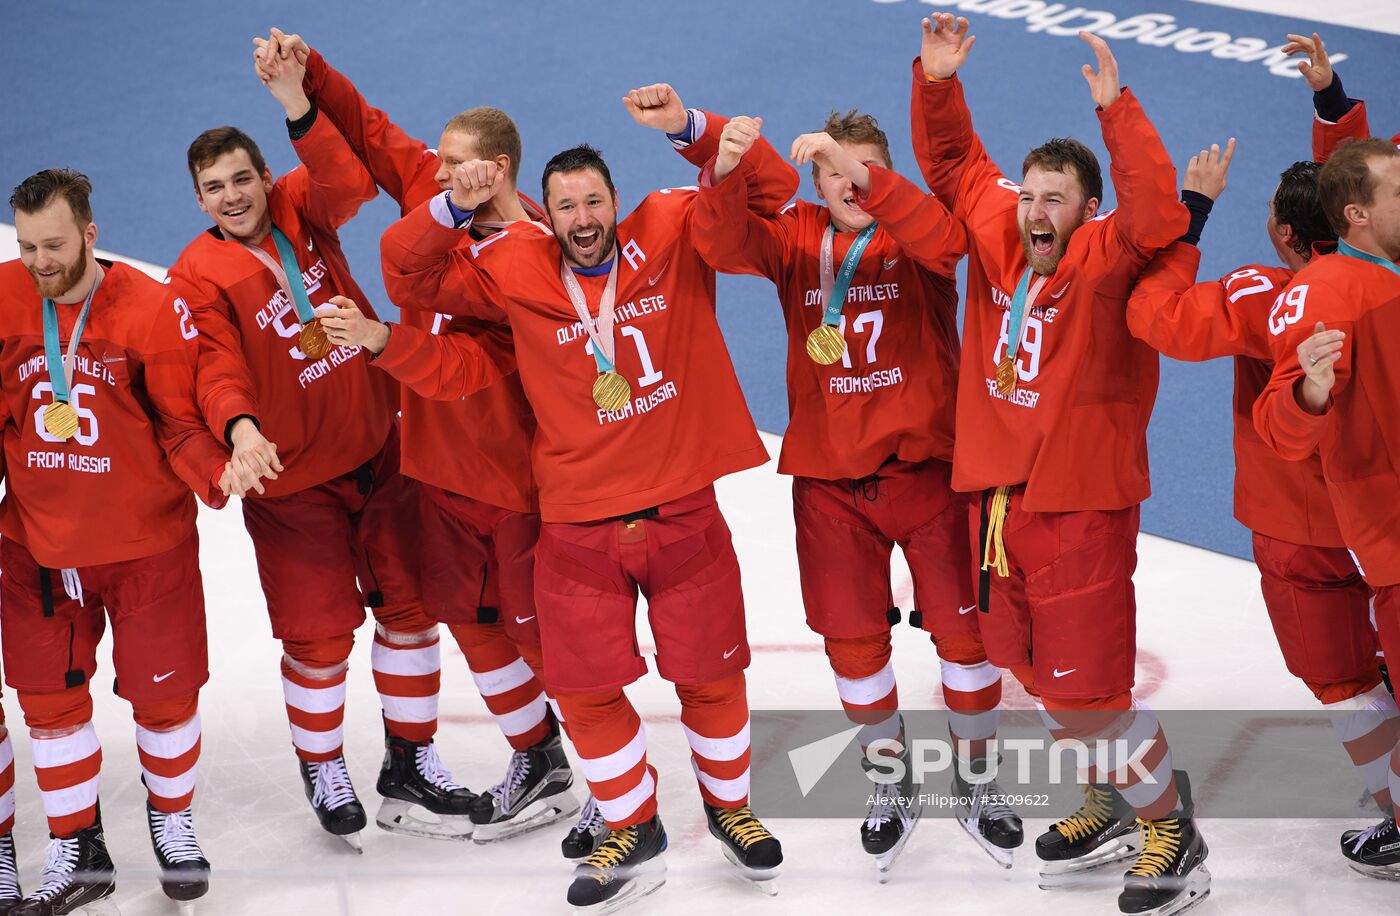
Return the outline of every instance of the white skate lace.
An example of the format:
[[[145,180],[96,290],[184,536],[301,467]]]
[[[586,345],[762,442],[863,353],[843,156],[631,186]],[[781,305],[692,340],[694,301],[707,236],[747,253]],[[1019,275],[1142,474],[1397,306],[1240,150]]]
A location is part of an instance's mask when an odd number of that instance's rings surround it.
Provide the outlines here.
[[[436,752],[435,744],[430,743],[418,746],[416,753],[415,763],[421,777],[442,791],[449,792],[464,788],[452,781],[451,775],[442,764]]]
[[[900,786],[896,783],[880,783],[876,785],[874,793],[876,800],[871,806],[866,819],[866,828],[873,829],[885,826],[893,819],[898,808],[896,800],[900,791]]]
[[[313,807],[333,810],[358,800],[346,770],[343,758],[337,758],[332,760],[314,764],[316,771],[311,802]]]
[[[1372,839],[1396,828],[1396,821],[1392,819],[1387,819],[1368,828],[1359,834],[1355,840],[1351,852],[1359,854],[1363,846]]]
[[[79,842],[77,838],[60,839],[56,838],[51,840],[47,848],[45,860],[42,870],[42,883],[29,899],[48,901],[66,889],[71,881],[79,859]]]
[[[529,755],[522,751],[514,751],[510,759],[504,780],[487,790],[500,802],[502,814],[510,814],[513,801],[530,773]]]
[[[0,838],[0,900],[17,898],[21,896],[13,840],[11,836],[7,835]]]
[[[166,813],[151,809],[149,813],[152,834],[156,844],[166,859],[173,863],[203,860],[203,854],[195,836],[190,808],[186,808],[180,812]]]
[[[577,833],[596,833],[601,829],[604,823],[604,819],[595,799],[590,795],[587,800],[573,830]]]

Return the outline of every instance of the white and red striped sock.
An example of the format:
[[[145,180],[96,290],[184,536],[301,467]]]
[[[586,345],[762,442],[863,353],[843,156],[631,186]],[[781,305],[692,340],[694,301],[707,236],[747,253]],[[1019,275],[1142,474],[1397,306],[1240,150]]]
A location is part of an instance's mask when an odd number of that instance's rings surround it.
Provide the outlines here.
[[[989,742],[995,738],[999,723],[1002,688],[1001,670],[987,661],[966,665],[940,659],[940,667],[944,700],[949,712],[949,730],[960,758],[967,760],[980,760],[987,757]]]
[[[558,696],[558,701],[570,723],[570,735],[579,756],[580,767],[605,821],[611,829],[646,822],[656,814],[656,771],[647,763],[645,730],[635,710],[622,692],[618,691],[602,694],[569,694]]]
[[[202,741],[201,719],[197,711],[187,722],[172,729],[160,731],[148,729],[138,724],[136,730],[138,753],[150,803],[157,810],[168,813],[180,812],[191,805],[196,782]]]
[[[386,629],[382,624],[377,624],[371,654],[371,662],[375,684],[383,707],[386,727],[389,734],[418,744],[428,743],[436,733],[441,676],[440,642],[437,627],[417,632],[404,632]]]
[[[859,742],[863,750],[878,741],[900,740],[902,735],[902,721],[899,711],[898,689],[891,659],[886,661],[884,666],[874,673],[863,677],[844,677],[839,671],[834,674],[839,698],[849,720],[862,726],[858,734]]]
[[[750,781],[750,727],[744,675],[741,673],[710,684],[685,686],[677,685],[676,690],[681,702],[681,722],[692,752],[692,763],[702,797],[708,805],[720,807],[736,807],[748,804]]]
[[[502,732],[514,750],[524,750],[544,740],[550,732],[546,711],[548,707],[543,686],[517,648],[504,634],[504,628],[498,625],[454,625],[452,631],[466,659],[479,692]]]
[[[1324,705],[1325,710],[1334,714],[1331,719],[1344,748],[1367,788],[1383,811],[1389,811],[1396,797],[1388,784],[1392,781],[1390,758],[1400,736],[1400,715],[1394,699],[1381,683],[1371,690],[1355,697]]]
[[[96,822],[102,750],[93,723],[89,723],[62,729],[31,729],[32,751],[36,777],[50,831],[55,837],[70,837]]]
[[[15,790],[15,773],[13,749],[8,728],[3,725],[3,713],[0,713],[0,836],[10,833],[14,825],[16,805]]]
[[[343,748],[343,728],[348,662],[322,668],[311,668],[284,654],[281,665],[283,689],[293,744],[299,758],[308,762],[323,762],[339,757]]]

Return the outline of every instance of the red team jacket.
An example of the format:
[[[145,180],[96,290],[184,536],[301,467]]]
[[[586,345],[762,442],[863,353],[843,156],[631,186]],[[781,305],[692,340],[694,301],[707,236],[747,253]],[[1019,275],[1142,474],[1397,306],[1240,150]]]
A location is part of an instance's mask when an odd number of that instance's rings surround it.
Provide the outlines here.
[[[1026,511],[1112,510],[1138,504],[1150,494],[1146,429],[1155,398],[1158,376],[1158,353],[1130,334],[1123,313],[1133,283],[1151,256],[1186,232],[1190,217],[1177,197],[1174,167],[1160,139],[1133,94],[1127,88],[1109,110],[1099,112],[1119,206],[1080,227],[1072,236],[1065,256],[1036,303],[1028,303],[1019,354],[1017,388],[1008,400],[996,394],[995,370],[1004,354],[1011,296],[1027,265],[1017,227],[1018,186],[1000,173],[975,133],[958,78],[929,83],[915,60],[912,111],[915,153],[929,186],[967,227],[970,248],[953,476],[954,488],[965,492],[1024,482]]]
[[[232,419],[245,413],[258,419],[263,434],[275,444],[286,471],[264,485],[270,498],[312,487],[353,470],[378,452],[386,439],[397,408],[397,387],[385,374],[373,371],[360,347],[337,347],[321,360],[308,361],[296,346],[300,328],[295,309],[265,266],[239,243],[211,228],[185,247],[169,276],[193,311],[200,330],[199,400],[211,427],[221,437]],[[330,120],[319,114],[306,134],[292,144],[304,165],[279,178],[268,198],[272,220],[293,242],[311,303],[318,307],[336,295],[348,296],[370,317],[374,308],[352,278],[336,230],[378,193],[372,180]],[[263,246],[275,257],[270,237]]]
[[[407,477],[514,512],[538,512],[538,496],[529,458],[536,422],[516,373],[508,326],[478,328],[478,334],[494,334],[497,346],[483,349],[477,338],[468,334],[442,334],[453,317],[425,307],[417,300],[397,298],[401,320],[393,325],[388,345],[371,363],[402,383],[402,469]],[[304,87],[321,111],[337,127],[378,184],[408,213],[441,191],[435,178],[440,162],[436,153],[395,125],[383,111],[368,104],[352,83],[314,50],[308,56]],[[544,218],[537,205],[522,196],[522,203],[534,218]]]
[[[1337,253],[1315,256],[1278,299],[1269,318],[1274,371],[1254,410],[1255,425],[1263,440],[1285,458],[1299,460],[1319,450],[1329,492],[1346,546],[1351,549],[1365,578],[1373,586],[1400,584],[1400,503],[1395,498],[1400,489],[1400,443],[1394,442],[1394,394],[1383,387],[1396,384],[1386,348],[1394,338],[1394,325],[1377,326],[1382,317],[1395,318],[1394,307],[1369,314],[1400,299],[1400,277],[1385,268]],[[1340,359],[1334,364],[1336,381],[1327,411],[1318,417],[1308,413],[1296,401],[1295,388],[1305,374],[1295,349],[1313,334],[1317,321],[1347,334]],[[1363,361],[1368,374],[1357,374],[1358,384],[1352,385],[1353,364]]]
[[[1246,266],[1214,282],[1195,283],[1201,253],[1194,245],[1178,242],[1160,253],[1143,273],[1128,303],[1128,324],[1133,334],[1170,358],[1187,361],[1202,361],[1225,356],[1235,356],[1234,431],[1235,470],[1234,495],[1235,517],[1250,530],[1294,544],[1336,548],[1344,546],[1323,477],[1321,461],[1316,455],[1300,461],[1282,460],[1260,437],[1253,423],[1253,406],[1265,387],[1273,369],[1268,317],[1275,301],[1294,275],[1287,268],[1258,265]]]
[[[79,346],[70,397],[81,423],[75,437],[61,442],[44,431],[40,407],[52,400],[44,343],[41,299],[22,261],[0,263],[0,424],[3,428],[6,493],[0,508],[0,533],[27,547],[39,563],[50,568],[85,567],[153,556],[175,547],[195,532],[196,505],[191,490],[216,509],[227,501],[216,484],[228,459],[228,451],[209,433],[195,401],[195,327],[186,304],[167,287],[126,264],[102,262],[106,273],[94,298]],[[83,303],[57,305],[64,351]]]
[[[694,239],[704,258],[721,271],[762,275],[776,283],[788,330],[787,386],[790,419],[779,462],[779,473],[826,479],[859,478],[875,472],[891,455],[912,464],[933,457],[951,461],[959,349],[956,324],[957,298],[953,269],[966,250],[966,234],[938,201],[891,171],[871,166],[871,192],[861,203],[880,223],[851,281],[841,319],[848,350],[842,360],[826,367],[811,360],[806,351],[806,336],[822,322],[820,256],[822,238],[830,221],[828,208],[798,200],[771,219],[748,210],[742,181],[728,179],[702,189],[696,206]],[[838,269],[857,233],[837,232],[833,247],[833,266]]]
[[[438,223],[429,205],[418,208],[386,232],[381,246],[386,284],[394,300],[433,301],[443,310],[479,314],[486,302],[501,308],[512,326],[522,382],[539,424],[532,453],[543,519],[554,522],[584,522],[622,515],[661,504],[699,490],[721,476],[763,463],[768,458],[750,417],[715,316],[714,272],[694,251],[692,219],[696,189],[666,189],[648,196],[617,228],[618,279],[615,339],[618,371],[632,383],[632,400],[615,414],[596,407],[590,393],[597,371],[588,340],[559,278],[560,248],[552,233],[534,224],[517,224],[475,245],[461,247],[463,232]],[[595,312],[607,276],[578,278]],[[791,197],[795,182],[774,193]]]

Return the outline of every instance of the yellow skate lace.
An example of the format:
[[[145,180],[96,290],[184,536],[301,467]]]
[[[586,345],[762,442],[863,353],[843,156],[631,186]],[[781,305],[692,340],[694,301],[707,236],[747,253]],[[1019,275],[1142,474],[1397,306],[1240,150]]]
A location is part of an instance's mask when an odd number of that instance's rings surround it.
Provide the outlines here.
[[[1070,841],[1074,842],[1102,828],[1107,822],[1111,814],[1110,799],[1108,792],[1091,784],[1083,786],[1086,798],[1084,804],[1072,815],[1052,825],[1053,829],[1057,830]]]
[[[722,809],[717,812],[716,819],[720,827],[728,836],[745,849],[760,841],[773,837],[753,814],[748,806],[741,806],[736,808]]]
[[[1179,820],[1174,818],[1157,820],[1148,820],[1138,819],[1137,822],[1143,834],[1143,847],[1135,863],[1127,874],[1143,877],[1159,877],[1168,870],[1181,845],[1181,829]]]
[[[638,829],[635,825],[622,828],[612,829],[597,850],[585,860],[586,864],[602,870],[617,868],[638,845]]]

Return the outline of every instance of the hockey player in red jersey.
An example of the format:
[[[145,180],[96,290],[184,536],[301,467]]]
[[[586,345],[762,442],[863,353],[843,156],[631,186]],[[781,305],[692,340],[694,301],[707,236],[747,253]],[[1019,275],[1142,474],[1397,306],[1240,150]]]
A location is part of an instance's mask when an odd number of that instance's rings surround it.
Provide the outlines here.
[[[1375,589],[1373,607],[1380,644],[1388,659],[1400,658],[1400,477],[1395,470],[1400,453],[1390,433],[1399,410],[1392,346],[1400,284],[1400,152],[1390,141],[1374,138],[1341,144],[1330,156],[1318,180],[1322,207],[1340,238],[1336,252],[1316,255],[1277,298],[1268,318],[1275,368],[1253,411],[1256,428],[1266,443],[1284,457],[1299,461],[1318,451],[1342,536],[1367,582]],[[1400,877],[1400,841],[1393,807],[1386,819],[1366,830],[1347,831],[1341,838],[1342,852],[1358,871],[1379,877]],[[1400,743],[1391,744],[1389,784],[1392,806],[1400,801]]]
[[[400,321],[388,325],[354,308],[329,313],[322,319],[332,344],[366,347],[375,365],[401,382],[403,473],[419,482],[423,562],[420,576],[426,614],[447,626],[467,660],[479,692],[513,751],[503,780],[478,796],[471,809],[475,842],[501,840],[551,823],[580,809],[570,790],[573,778],[546,695],[533,590],[533,556],[539,528],[537,493],[528,458],[535,422],[514,370],[507,326],[492,328],[494,358],[470,334],[442,334],[452,317],[400,300]],[[407,212],[446,189],[447,163],[484,157],[499,158],[512,176],[519,167],[522,143],[514,122],[500,109],[476,107],[452,119],[434,151],[401,130],[383,111],[370,106],[351,83],[299,37],[273,29],[268,41],[305,62],[304,90],[320,112],[334,124],[376,182]],[[516,192],[513,179],[483,214],[473,244],[514,221],[544,219],[537,204]],[[605,831],[591,804],[562,845],[575,858],[590,853]]]
[[[958,352],[954,267],[966,252],[966,233],[941,204],[892,171],[887,139],[872,117],[853,111],[830,116],[821,132],[803,135],[791,147],[798,166],[812,162],[815,189],[824,206],[798,201],[771,218],[747,211],[743,182],[728,179],[740,157],[767,145],[737,119],[726,128],[727,138],[696,206],[695,239],[703,256],[719,270],[763,275],[776,282],[788,329],[787,373],[790,417],[778,470],[792,475],[799,569],[808,624],[822,636],[844,709],[861,728],[863,749],[880,740],[902,744],[903,730],[891,653],[891,625],[898,620],[891,593],[890,558],[895,542],[902,547],[916,588],[910,622],[930,633],[938,652],[951,729],[969,766],[957,771],[952,795],[971,802],[961,821],[995,858],[1007,867],[1022,837],[1019,817],[994,799],[1002,793],[986,767],[986,744],[995,734],[1002,673],[987,662],[978,630],[964,498],[950,489]],[[882,880],[921,812],[906,755],[903,780],[878,783],[860,837]]]
[[[1150,741],[1143,762],[1150,779],[1123,766],[1112,745],[1098,744],[1084,808],[1042,835],[1035,844],[1047,886],[1089,866],[1115,861],[1140,846],[1118,902],[1123,913],[1171,913],[1194,905],[1208,893],[1207,849],[1195,824],[1187,780],[1172,769],[1170,748],[1153,711],[1132,697],[1136,645],[1133,583],[1140,503],[1149,493],[1145,432],[1157,386],[1157,354],[1131,335],[1122,315],[1133,283],[1152,256],[1187,230],[1188,214],[1177,198],[1175,172],[1160,139],[1131,91],[1120,86],[1115,58],[1101,38],[1081,32],[1098,61],[1081,69],[1097,106],[1120,206],[1099,215],[1103,184],[1095,154],[1077,140],[1052,139],[1026,156],[1019,185],[1002,175],[975,134],[957,74],[973,44],[966,20],[941,13],[923,23],[922,58],[915,60],[912,109],[914,149],[929,186],[969,231],[968,284],[954,449],[953,486],[978,495],[972,519],[983,577],[979,591],[983,640],[992,663],[1011,669],[1040,702],[1053,735],[1091,741],[1110,733],[1135,747]]]
[[[748,712],[743,672],[749,661],[738,562],[711,484],[717,477],[762,463],[767,458],[747,411],[714,315],[714,274],[692,248],[693,189],[671,189],[648,196],[626,220],[617,222],[617,197],[605,162],[591,147],[576,147],[552,158],[541,181],[552,230],[520,223],[473,247],[459,244],[478,207],[493,197],[502,176],[492,161],[465,162],[453,170],[451,190],[414,211],[385,233],[382,250],[390,295],[478,316],[487,302],[511,322],[522,384],[539,423],[532,452],[543,522],[536,558],[536,588],[547,679],[564,713],[586,777],[610,830],[605,842],[578,867],[567,898],[576,906],[613,908],[653,889],[664,879],[665,834],[657,814],[655,770],[647,764],[645,734],[622,688],[646,672],[633,635],[636,593],[646,594],[659,672],[675,684],[709,827],[732,862],[759,883],[775,877],[782,849],[748,808]],[[706,114],[684,108],[670,87],[659,85],[631,92],[625,102],[636,120],[674,135],[704,136]],[[771,190],[780,202],[791,196],[791,184]]]
[[[1318,455],[1295,462],[1281,458],[1261,440],[1253,425],[1253,406],[1273,371],[1268,318],[1279,293],[1312,257],[1314,245],[1335,245],[1336,239],[1318,200],[1318,163],[1297,162],[1284,171],[1271,202],[1267,231],[1283,267],[1249,264],[1218,280],[1192,284],[1200,261],[1196,243],[1215,199],[1223,189],[1233,143],[1222,153],[1217,145],[1193,158],[1184,182],[1183,201],[1192,212],[1192,227],[1183,239],[1161,252],[1145,270],[1129,301],[1128,320],[1133,333],[1169,357],[1193,361],[1235,356],[1235,516],[1250,529],[1266,607],[1288,670],[1300,677],[1328,711],[1359,776],[1382,811],[1392,809],[1388,785],[1389,751],[1400,734],[1400,717],[1377,660],[1378,642],[1371,622],[1370,591],[1347,550],[1331,506]]]
[[[368,605],[377,622],[370,662],[383,709],[386,751],[377,786],[383,800],[376,821],[387,830],[454,839],[469,836],[472,793],[452,780],[434,747],[440,674],[437,625],[423,613],[419,584],[421,552],[415,484],[399,472],[396,385],[357,348],[331,346],[312,310],[352,301],[372,315],[339,247],[337,229],[377,194],[371,178],[329,119],[319,115],[302,90],[302,65],[294,56],[258,49],[254,68],[288,113],[288,131],[303,165],[274,182],[254,141],[232,127],[208,130],[192,143],[187,157],[198,203],[216,224],[190,243],[170,271],[172,280],[191,307],[200,330],[199,392],[208,425],[233,446],[233,461],[275,474],[263,493],[242,503],[274,634],[283,643],[282,680],[292,737],[308,798],[322,827],[358,848],[366,817],[346,771],[342,739],[348,656]]]
[[[117,693],[132,704],[150,831],[166,895],[187,902],[207,893],[209,866],[195,836],[190,812],[202,739],[197,695],[208,677],[203,591],[199,568],[195,494],[216,509],[247,482],[232,482],[228,451],[206,429],[195,399],[196,329],[186,304],[167,287],[128,265],[97,259],[88,178],[67,169],[49,169],[27,178],[10,197],[22,257],[0,265],[0,419],[7,473],[0,511],[0,618],[6,682],[15,690],[31,733],[33,764],[52,838],[38,888],[9,912],[35,916],[68,912],[110,895],[116,886],[99,813],[98,780],[102,756],[90,695],[97,646],[110,619]],[[0,744],[0,828],[0,873],[13,873],[13,759],[7,733]],[[17,883],[0,894],[19,897]]]

